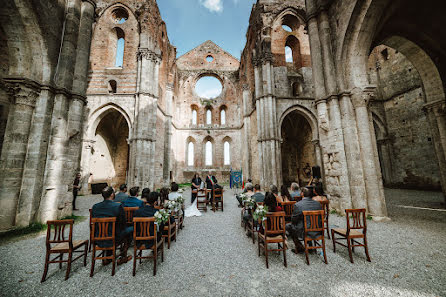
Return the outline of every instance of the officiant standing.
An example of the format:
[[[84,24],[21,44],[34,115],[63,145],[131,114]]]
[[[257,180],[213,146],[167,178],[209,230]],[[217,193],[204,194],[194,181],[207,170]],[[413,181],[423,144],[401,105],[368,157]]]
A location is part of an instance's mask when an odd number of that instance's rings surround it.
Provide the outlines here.
[[[193,203],[197,196],[197,193],[192,192],[195,190],[199,190],[201,186],[202,181],[198,173],[195,173],[193,178],[192,179],[191,183],[192,183],[191,187],[192,193],[191,199],[191,203]]]
[[[211,199],[209,201],[211,204],[214,198],[213,195],[213,189],[215,189],[219,187],[218,183],[217,185],[217,180],[215,176],[210,172],[206,178],[206,187],[208,190],[208,191],[210,190],[211,195]]]

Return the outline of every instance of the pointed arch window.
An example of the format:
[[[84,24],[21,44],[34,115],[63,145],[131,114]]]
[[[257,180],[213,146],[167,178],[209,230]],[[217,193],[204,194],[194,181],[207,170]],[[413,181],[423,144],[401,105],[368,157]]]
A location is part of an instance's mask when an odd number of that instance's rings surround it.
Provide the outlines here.
[[[194,166],[194,144],[193,142],[189,142],[188,144],[188,148],[187,165],[190,166]]]
[[[222,125],[226,125],[226,113],[225,109],[222,109],[220,112],[220,124]]]
[[[197,125],[197,113],[196,109],[193,109],[192,112],[192,125]]]
[[[124,54],[125,44],[125,36],[124,31],[120,28],[115,28],[116,32],[116,39],[117,37],[116,46],[115,67],[123,67]]]
[[[212,150],[212,143],[211,141],[207,141],[205,145],[205,165],[208,166],[212,166],[213,153]]]
[[[207,109],[206,112],[206,124],[208,125],[212,125],[212,111],[209,109]]]
[[[229,159],[231,159],[230,148],[230,144],[227,140],[225,143],[224,141],[224,165],[230,165],[231,160]]]
[[[289,63],[293,63],[293,52],[291,48],[292,47],[286,46],[285,47],[285,54],[286,62]]]

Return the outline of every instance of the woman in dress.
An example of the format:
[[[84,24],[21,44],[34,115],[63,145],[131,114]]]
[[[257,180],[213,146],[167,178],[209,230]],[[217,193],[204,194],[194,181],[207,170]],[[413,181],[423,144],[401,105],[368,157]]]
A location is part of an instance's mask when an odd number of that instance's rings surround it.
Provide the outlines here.
[[[281,188],[280,192],[282,200],[286,202],[291,201],[292,201],[292,198],[288,190],[288,187],[284,185],[282,185]]]
[[[202,181],[198,173],[195,173],[193,179],[192,177],[191,186],[192,193],[191,198],[191,203],[193,203],[196,198],[197,194],[198,193],[193,193],[194,190],[199,190],[201,186]]]

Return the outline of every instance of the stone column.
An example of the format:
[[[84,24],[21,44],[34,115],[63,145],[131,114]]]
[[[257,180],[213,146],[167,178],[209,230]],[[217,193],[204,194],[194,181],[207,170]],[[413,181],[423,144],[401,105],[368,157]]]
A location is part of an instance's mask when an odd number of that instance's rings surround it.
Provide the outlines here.
[[[262,102],[263,88],[262,86],[260,60],[256,58],[253,58],[252,62],[254,66],[255,90],[256,105],[257,123],[257,130],[258,152],[258,158],[260,173],[260,183],[264,188],[265,184],[265,178],[263,169],[264,159],[262,140],[264,137],[263,131],[264,121],[263,106]]]
[[[81,11],[81,0],[70,0],[66,3],[68,7],[66,17],[65,28],[60,56],[56,71],[57,71],[55,83],[58,88],[56,94],[54,102],[47,162],[45,170],[45,185],[39,210],[39,220],[42,222],[57,218],[67,208],[71,205],[70,198],[71,192],[68,191],[75,176],[65,175],[67,167],[69,139],[68,122],[70,102],[71,94],[67,91],[72,89],[77,55],[77,48]]]
[[[251,137],[250,132],[251,134],[250,127],[251,129],[250,123],[251,99],[249,85],[245,84],[247,85],[243,85],[243,120],[244,126],[243,130],[244,134],[244,141],[242,141],[243,152],[244,156],[244,161],[245,161],[243,165],[244,169],[244,175],[248,177],[252,177],[251,168]]]
[[[165,100],[166,98],[166,110],[165,129],[166,133],[164,147],[164,156],[163,175],[163,179],[166,183],[165,186],[168,186],[170,183],[170,164],[171,164],[170,160],[171,156],[172,132],[172,110],[174,85],[170,83],[166,85]]]
[[[376,141],[372,137],[372,133],[370,130],[370,121],[368,107],[370,93],[359,91],[352,94],[352,100],[355,111],[359,139],[360,143],[362,167],[364,171],[365,185],[367,196],[368,211],[370,214],[378,219],[387,217],[387,211],[383,189],[379,178],[381,170],[380,172],[379,164],[376,164],[376,160],[373,148],[374,148],[372,141]]]
[[[24,165],[27,154],[27,147],[35,109],[36,99],[40,90],[40,85],[28,80],[10,78],[12,79],[5,79],[9,90],[11,102],[1,155],[0,164],[0,207],[1,211],[0,220],[0,229],[4,230],[14,227],[16,223],[16,213],[19,208],[18,203],[24,169]],[[20,219],[18,225],[22,225]]]

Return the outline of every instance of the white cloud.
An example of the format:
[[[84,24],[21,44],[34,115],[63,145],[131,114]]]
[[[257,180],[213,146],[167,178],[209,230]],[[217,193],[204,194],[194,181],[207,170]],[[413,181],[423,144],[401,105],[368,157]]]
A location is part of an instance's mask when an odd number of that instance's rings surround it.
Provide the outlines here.
[[[212,89],[208,89],[203,91],[200,95],[201,97],[205,98],[210,99],[218,97],[221,93],[221,88],[216,88]]]
[[[287,46],[286,48],[285,46],[285,50],[286,62],[293,62],[293,54],[291,48]]]
[[[212,12],[222,12],[223,10],[223,0],[200,0],[201,5],[202,5]]]

